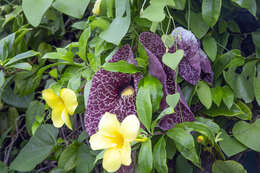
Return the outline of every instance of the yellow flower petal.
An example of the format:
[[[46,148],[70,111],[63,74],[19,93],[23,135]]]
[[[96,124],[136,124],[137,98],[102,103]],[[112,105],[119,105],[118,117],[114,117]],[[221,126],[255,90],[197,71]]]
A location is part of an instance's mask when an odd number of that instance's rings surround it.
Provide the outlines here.
[[[122,133],[127,141],[130,142],[132,141],[137,137],[140,126],[140,123],[138,119],[135,115],[130,115],[128,116],[122,121],[121,126]]]
[[[46,89],[42,91],[42,96],[43,98],[49,106],[53,109],[59,107],[63,105],[62,101],[59,96],[57,96],[55,92],[50,88]]]
[[[97,150],[110,148],[115,146],[117,144],[112,143],[110,139],[105,137],[106,136],[102,135],[103,134],[99,132],[91,136],[89,141],[90,143],[90,145],[93,150]]]
[[[61,114],[61,118],[64,123],[65,123],[68,128],[72,130],[72,125],[70,119],[70,118],[66,109],[64,108]]]
[[[103,132],[103,133],[107,133],[110,134],[114,132],[119,130],[120,126],[120,123],[117,118],[115,114],[112,114],[108,112],[106,112],[102,117],[99,123],[99,130]]]
[[[124,146],[123,147],[120,151],[121,155],[121,161],[123,165],[128,166],[131,164],[131,147],[129,142],[125,142]]]
[[[102,164],[104,169],[109,172],[114,172],[118,170],[120,168],[121,164],[121,154],[119,150],[115,148],[111,148],[113,149],[109,149],[105,151]]]
[[[52,110],[52,114],[51,118],[54,126],[58,128],[59,128],[63,126],[64,122],[61,117],[63,109],[65,108],[63,107],[64,108],[60,107],[57,107]]]
[[[74,91],[71,90],[66,88],[62,88],[64,89],[61,89],[60,94],[60,96],[65,105],[66,108],[69,114],[72,115],[74,114],[74,112],[78,105],[76,94],[75,95]]]
[[[93,11],[92,9],[93,14],[98,15],[100,14],[100,10],[101,0],[96,0],[95,5],[94,3]]]

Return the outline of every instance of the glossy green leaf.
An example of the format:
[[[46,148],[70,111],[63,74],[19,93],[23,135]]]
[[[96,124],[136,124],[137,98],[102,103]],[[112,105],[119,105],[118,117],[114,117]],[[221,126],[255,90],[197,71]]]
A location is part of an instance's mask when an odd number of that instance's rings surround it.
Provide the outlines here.
[[[0,70],[0,88],[4,85],[5,79],[5,75],[3,71],[4,70]]]
[[[152,120],[152,106],[150,93],[149,89],[142,87],[138,89],[138,92],[136,98],[136,108],[138,116],[143,125],[145,126],[147,130],[150,130],[150,128]]]
[[[256,0],[231,0],[234,2],[240,6],[240,7],[248,9],[252,15],[253,14],[255,17],[256,15],[256,9],[257,11],[256,6]]]
[[[66,148],[61,154],[58,161],[58,167],[64,169],[66,172],[69,171],[75,167],[76,167],[77,159],[78,150],[80,145],[78,145],[80,144],[76,142],[74,143],[73,143],[67,147]]]
[[[178,150],[185,158],[189,160],[194,164],[199,167],[200,167],[200,160],[197,153],[196,152],[193,136],[188,132],[190,131],[185,130],[182,128],[173,128],[169,130],[168,129],[167,136],[174,140],[175,143]]]
[[[222,88],[219,86],[218,86],[214,88],[211,88],[212,98],[213,102],[218,106],[219,106],[222,100],[224,92],[223,94],[223,92]]]
[[[95,157],[91,152],[91,151],[88,146],[87,144],[81,144],[81,145],[78,150],[77,160],[76,173],[90,173],[94,167],[95,165],[94,166]]]
[[[199,99],[204,106],[208,109],[211,107],[212,103],[212,98],[211,91],[207,83],[203,81],[199,81],[196,86],[196,91]]]
[[[175,4],[174,8],[180,10],[184,10],[184,9],[186,5],[186,0],[174,0]]]
[[[77,74],[75,74],[68,82],[67,88],[71,89],[75,91],[76,91],[80,88],[81,82],[81,75]]]
[[[11,163],[10,168],[16,170],[20,171],[25,172],[32,170],[36,165],[40,163],[49,156],[56,142],[56,139],[58,135],[58,129],[52,126],[53,125],[49,125],[45,124],[47,125],[42,125],[36,132],[34,136],[32,136],[28,143],[25,146],[20,152],[13,162]]]
[[[177,159],[176,160],[176,173],[193,173],[193,169],[192,165],[188,162],[189,161],[185,159],[182,155],[178,155]]]
[[[85,29],[81,35],[79,39],[79,53],[78,53],[81,59],[85,60],[86,62],[86,56],[87,58],[86,53],[88,52],[86,52],[88,40],[91,34],[91,31],[89,27]]]
[[[236,95],[238,98],[242,98],[246,103],[249,103],[253,101],[254,97],[254,91],[253,84],[248,81],[244,76],[240,75],[239,74],[235,80],[235,83],[234,90],[236,94]]]
[[[232,160],[222,161],[223,160],[218,160],[216,161],[215,161],[212,167],[212,173],[247,173],[247,172],[240,163],[237,162]]]
[[[217,44],[216,40],[212,37],[205,37],[202,41],[203,48],[206,53],[209,57],[212,62],[214,62],[215,59],[217,54]]]
[[[3,173],[8,173],[8,168],[4,163],[0,161],[0,172]]]
[[[250,124],[244,121],[240,121],[235,124],[232,130],[234,137],[240,142],[251,149],[256,151],[259,152],[260,152],[260,132],[259,134],[260,126],[260,119],[257,119],[254,123]]]
[[[164,136],[162,136],[157,142],[154,146],[153,151],[153,156],[154,166],[158,173],[164,173],[168,172],[167,162],[166,151],[166,144]]]
[[[28,63],[16,63],[18,64],[14,64],[7,67],[8,68],[14,68],[24,70],[31,71],[32,69],[32,65]]]
[[[18,61],[33,57],[39,54],[40,53],[32,50],[30,51],[28,51],[17,55],[9,60],[5,65],[6,66],[13,64],[16,62],[18,62]]]
[[[209,27],[204,21],[202,18],[202,14],[200,13],[196,13],[191,11],[190,16],[190,26],[191,30],[195,35],[198,39],[200,39],[206,34],[209,29]]]
[[[44,14],[51,5],[53,1],[54,0],[23,0],[22,3],[22,7],[26,17],[30,24],[31,24],[35,27],[39,25]]]
[[[171,35],[167,35],[165,34],[161,36],[161,38],[165,46],[165,47],[170,48],[173,46],[174,42],[174,37]]]
[[[176,69],[178,66],[184,55],[184,51],[181,49],[178,50],[174,53],[166,53],[164,54],[162,59],[163,63],[169,67],[174,70],[176,70]]]
[[[138,69],[136,65],[128,63],[128,62],[121,60],[117,62],[107,63],[106,62],[103,66],[104,70],[112,72],[118,72],[132,74],[134,74],[141,71]]]
[[[255,46],[256,50],[256,57],[259,58],[260,58],[260,30],[255,31],[257,32],[252,32],[252,36],[253,42]]]
[[[226,86],[225,86],[223,88],[222,86],[223,96],[223,101],[228,108],[230,109],[232,107],[234,100],[234,94],[231,88],[230,90],[230,87]]]
[[[145,18],[153,22],[161,22],[165,17],[164,8],[166,5],[166,0],[159,0],[161,1],[155,0],[151,0],[150,3],[150,5],[142,12],[141,17],[144,18]]]
[[[203,0],[202,3],[202,16],[205,22],[211,27],[213,27],[216,23],[217,22],[220,15],[222,3],[222,0]]]
[[[220,130],[220,129],[219,125],[212,120],[207,118],[201,117],[195,117],[196,122],[199,122],[204,124],[205,125],[211,130],[212,134],[216,135]]]
[[[34,101],[30,103],[29,106],[26,111],[26,125],[27,131],[31,136],[32,134],[32,127],[34,122],[35,122],[37,114],[39,116],[44,115],[45,111],[44,110],[44,104],[38,101]]]
[[[260,72],[259,74],[258,72],[257,77],[255,77],[254,82],[254,94],[256,98],[256,100],[259,106],[260,104]]]
[[[91,0],[77,0],[76,2],[73,0],[55,0],[55,1],[52,6],[59,11],[73,17],[78,18],[82,18],[87,7],[90,1]]]
[[[180,97],[180,95],[181,94],[177,93],[172,95],[168,95],[167,94],[166,99],[167,104],[173,108],[175,108],[175,107],[179,101]]]
[[[125,5],[126,16],[124,17],[120,15],[116,15],[118,16],[115,18],[107,29],[108,30],[103,31],[100,35],[101,38],[106,41],[112,43],[116,45],[119,45],[121,41],[127,32],[129,28],[131,22],[131,18],[129,1],[127,0],[122,0],[123,3],[124,1],[124,6],[119,7],[123,9]]]
[[[236,117],[245,120],[250,120],[252,116],[252,112],[250,110],[246,105],[241,102],[237,102],[229,109],[225,106],[222,104],[218,107],[214,105],[209,110],[203,109],[201,112],[211,117],[225,116],[228,117]]]
[[[246,150],[248,148],[242,144],[235,139],[235,138],[228,135],[224,129],[221,129],[221,138],[223,138],[223,140],[219,142],[219,144],[223,152],[229,157],[233,156],[241,152]]]
[[[176,153],[176,146],[174,142],[171,138],[167,138],[166,143],[166,149],[167,153],[166,151],[167,156],[167,160],[168,159],[172,160],[174,157]]]
[[[138,158],[138,167],[140,171],[140,172],[151,173],[152,171],[153,166],[153,162],[152,147],[151,140],[148,138],[146,142],[142,143],[139,153]]]
[[[0,58],[2,61],[6,59],[11,53],[13,49],[13,45],[15,40],[15,33],[13,33],[5,37],[0,40]]]

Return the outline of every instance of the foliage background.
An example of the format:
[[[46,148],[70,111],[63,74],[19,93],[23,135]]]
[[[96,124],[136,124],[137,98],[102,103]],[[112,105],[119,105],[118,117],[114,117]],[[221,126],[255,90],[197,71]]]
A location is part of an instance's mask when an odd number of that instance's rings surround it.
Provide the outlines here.
[[[206,172],[221,173],[225,171],[232,172],[243,172],[256,173],[260,171],[259,165],[260,157],[260,123],[259,119],[260,89],[259,61],[260,55],[260,2],[256,0],[154,0],[102,0],[100,15],[96,16],[91,13],[95,1],[89,0],[76,0],[72,1],[56,0],[0,0],[0,94],[1,100],[0,109],[0,172],[77,172],[104,172],[101,167],[98,153],[90,150],[84,127],[84,112],[92,77],[121,45],[129,43],[135,52],[135,57],[142,57],[142,52],[138,52],[138,37],[141,32],[148,31],[155,32],[167,41],[172,30],[177,26],[182,26],[192,31],[200,41],[204,50],[210,58],[214,73],[214,82],[212,87],[205,83],[200,86],[192,86],[180,80],[182,90],[189,105],[201,101],[203,109],[196,113],[197,121],[203,122],[205,126],[192,124],[180,125],[185,131],[179,132],[182,139],[176,139],[177,130],[169,130],[166,135],[155,135],[151,137],[152,143],[136,145],[137,152],[139,151],[137,167],[144,172],[186,172]],[[54,128],[50,119],[50,110],[41,98],[41,90],[51,87],[56,91],[64,87],[74,90],[78,96],[79,105],[73,118],[73,132],[65,127],[58,129]],[[187,131],[194,131],[191,143],[196,144],[191,147],[200,158],[203,170],[197,169],[195,160],[189,157],[189,150],[185,151],[185,140],[191,136]],[[195,140],[200,133],[208,140],[213,143],[199,143]],[[107,68],[107,70],[122,72],[122,67]],[[142,162],[142,158],[150,158],[145,160],[152,161],[148,165]],[[209,138],[213,126],[218,130]],[[184,148],[177,147],[177,153],[175,143],[180,143]],[[224,139],[219,143],[218,138]],[[146,152],[153,150],[153,154]],[[144,59],[143,69],[146,63]],[[200,87],[205,88],[201,92]]]

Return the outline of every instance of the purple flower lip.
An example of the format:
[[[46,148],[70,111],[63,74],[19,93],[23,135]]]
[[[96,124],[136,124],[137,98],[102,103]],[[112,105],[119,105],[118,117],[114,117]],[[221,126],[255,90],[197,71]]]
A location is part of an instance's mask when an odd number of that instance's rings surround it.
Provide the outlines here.
[[[97,130],[99,121],[105,112],[109,112],[117,115],[119,120],[121,121],[128,115],[132,114],[136,114],[136,106],[135,102],[137,90],[137,85],[142,76],[138,74],[125,74],[117,72],[111,72],[101,69],[97,72],[96,72],[92,80],[92,85],[90,89],[89,97],[86,109],[85,116],[85,124],[86,130],[89,135],[93,135]],[[120,60],[124,60],[130,63],[137,63],[133,57],[133,53],[129,45],[125,45],[118,50],[109,62],[116,62]]]

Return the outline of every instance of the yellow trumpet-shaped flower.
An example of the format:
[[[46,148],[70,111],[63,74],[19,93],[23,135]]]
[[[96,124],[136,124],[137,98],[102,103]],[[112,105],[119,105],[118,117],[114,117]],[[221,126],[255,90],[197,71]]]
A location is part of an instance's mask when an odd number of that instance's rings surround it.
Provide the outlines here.
[[[72,90],[65,88],[61,89],[59,95],[59,96],[50,88],[43,90],[42,95],[43,98],[49,106],[50,107],[52,108],[52,113],[51,118],[53,123],[55,127],[59,128],[63,126],[65,122],[65,125],[72,130],[72,126],[70,120],[69,115],[73,115],[76,108],[77,108],[78,104],[76,94]]]
[[[100,12],[101,0],[96,0],[96,1],[92,10],[93,14],[98,15],[100,14]]]
[[[104,153],[103,162],[103,168],[109,172],[115,172],[120,168],[121,164],[127,166],[131,165],[131,142],[135,140],[137,136],[140,127],[140,123],[138,119],[135,115],[129,115],[123,120],[121,124],[118,120],[115,114],[113,114],[106,112],[102,117],[99,123],[98,132],[90,137],[90,144],[92,149],[95,150],[106,149]]]

